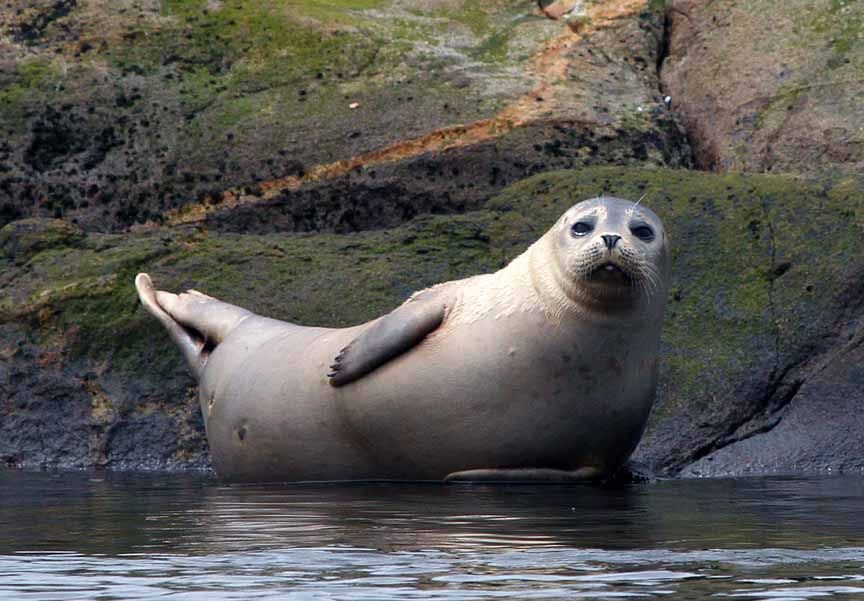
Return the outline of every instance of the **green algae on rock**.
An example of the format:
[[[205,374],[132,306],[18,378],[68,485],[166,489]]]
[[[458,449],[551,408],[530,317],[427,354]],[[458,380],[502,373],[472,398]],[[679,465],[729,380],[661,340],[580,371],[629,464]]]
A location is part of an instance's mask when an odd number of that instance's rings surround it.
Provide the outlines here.
[[[84,232],[79,228],[65,221],[56,219],[23,219],[9,224],[0,229],[0,247],[8,259],[18,263],[26,262],[34,254],[43,250],[55,247],[73,246],[85,237]]]
[[[580,36],[535,12],[534,6],[513,0],[407,3],[400,0],[351,2],[222,0],[218,2],[172,0],[126,7],[115,3],[70,3],[61,15],[43,3],[20,2],[22,10],[5,13],[0,29],[8,35],[8,60],[0,65],[2,132],[7,139],[0,147],[0,224],[25,216],[73,219],[87,230],[119,231],[135,224],[206,220],[233,231],[244,231],[245,215],[234,221],[231,205],[237,199],[254,204],[277,189],[283,198],[267,200],[292,209],[297,195],[320,196],[341,211],[338,198],[356,191],[384,205],[407,193],[433,199],[405,216],[428,212],[459,212],[477,206],[506,184],[537,171],[607,161],[686,167],[690,152],[673,116],[661,108],[653,67],[660,50],[661,13],[641,0],[627,0],[619,12],[599,14]],[[450,169],[471,156],[502,176],[478,179],[468,170],[454,176]],[[318,179],[297,191],[290,182],[312,175]],[[347,164],[335,179],[327,166]],[[418,162],[424,164],[424,177],[415,178]],[[360,178],[345,175],[359,164]]]
[[[202,465],[205,449],[201,425],[181,359],[160,328],[137,305],[132,279],[137,271],[149,271],[162,289],[179,290],[192,287],[272,317],[311,325],[342,326],[367,320],[392,309],[415,290],[443,281],[498,269],[525,249],[564,209],[577,201],[603,193],[636,198],[647,192],[645,202],[663,218],[674,244],[674,282],[663,340],[662,380],[657,406],[636,459],[672,474],[693,460],[772,427],[831,352],[833,339],[858,323],[839,305],[862,301],[850,291],[864,268],[864,197],[856,180],[813,181],[777,176],[715,175],[675,170],[597,167],[540,174],[510,186],[480,209],[462,215],[417,217],[390,229],[340,234],[222,234],[198,228],[159,229],[124,236],[93,233],[33,250],[22,264],[1,256],[0,357],[17,384],[6,393],[1,429],[28,426],[0,449],[1,456],[13,465],[87,466],[98,456],[103,465],[169,467]],[[54,394],[64,389],[73,430],[91,442],[73,447],[40,445],[35,424],[56,423]],[[34,375],[49,375],[54,385],[47,391]],[[130,419],[148,425],[136,431]]]
[[[818,365],[831,351],[831,340],[850,318],[841,300],[856,285],[864,268],[864,202],[860,185],[849,179],[830,182],[810,181],[789,177],[696,174],[682,171],[639,171],[611,168],[544,174],[514,185],[489,204],[508,211],[540,213],[548,219],[573,199],[603,192],[633,197],[647,193],[645,202],[663,218],[673,242],[673,291],[663,338],[661,386],[657,406],[636,458],[673,473],[694,459],[775,426],[800,386],[819,370]]]

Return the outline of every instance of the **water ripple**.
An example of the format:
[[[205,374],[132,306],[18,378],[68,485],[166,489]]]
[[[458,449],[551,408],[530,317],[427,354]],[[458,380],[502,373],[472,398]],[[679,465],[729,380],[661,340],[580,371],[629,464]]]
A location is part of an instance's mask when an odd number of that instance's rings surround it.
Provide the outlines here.
[[[748,560],[742,564],[742,552],[714,550],[677,553],[661,550],[634,551],[624,554],[593,549],[499,553],[397,552],[341,547],[270,550],[263,552],[204,555],[138,554],[116,557],[82,555],[74,553],[25,553],[0,556],[0,597],[41,600],[111,598],[134,599],[160,598],[181,599],[242,599],[252,594],[259,598],[403,599],[408,598],[443,599],[509,598],[514,599],[586,598],[659,598],[675,593],[763,599],[820,598],[864,593],[862,574],[816,575],[839,564],[864,563],[864,548],[803,551],[768,549],[747,551]],[[735,576],[740,565],[759,566],[760,572],[745,578]],[[794,578],[770,577],[777,568],[788,574],[791,566],[798,566]],[[819,583],[827,578],[837,582],[829,585]],[[640,565],[646,569],[620,569]]]
[[[96,480],[76,475],[0,474],[0,598],[42,601],[64,599],[376,599],[696,599],[719,598],[766,599],[864,599],[864,528],[860,515],[864,493],[863,479],[768,479],[674,482],[619,489],[587,487],[493,487],[365,486],[225,487],[206,479],[119,476]]]

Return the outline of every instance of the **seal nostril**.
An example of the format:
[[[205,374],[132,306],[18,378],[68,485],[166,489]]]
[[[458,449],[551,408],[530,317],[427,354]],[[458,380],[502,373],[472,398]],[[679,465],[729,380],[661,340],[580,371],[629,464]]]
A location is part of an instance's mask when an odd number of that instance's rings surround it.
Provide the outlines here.
[[[618,235],[611,235],[607,234],[601,236],[607,248],[611,250],[622,237]]]

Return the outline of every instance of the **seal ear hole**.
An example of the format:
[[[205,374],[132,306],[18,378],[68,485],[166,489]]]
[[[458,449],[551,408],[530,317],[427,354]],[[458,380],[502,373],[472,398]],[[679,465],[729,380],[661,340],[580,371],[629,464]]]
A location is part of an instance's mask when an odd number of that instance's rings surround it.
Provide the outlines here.
[[[238,438],[241,442],[244,442],[247,435],[247,427],[244,425],[239,428],[236,430]]]

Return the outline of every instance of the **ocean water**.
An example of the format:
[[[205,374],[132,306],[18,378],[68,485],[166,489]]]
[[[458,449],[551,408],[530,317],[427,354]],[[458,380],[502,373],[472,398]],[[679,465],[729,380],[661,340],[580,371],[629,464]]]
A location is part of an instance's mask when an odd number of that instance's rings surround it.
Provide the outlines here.
[[[227,486],[207,476],[0,472],[0,598],[33,600],[110,599],[340,599],[363,600],[414,599],[864,599],[864,477],[683,480],[611,487],[591,485],[570,486],[391,484]]]

